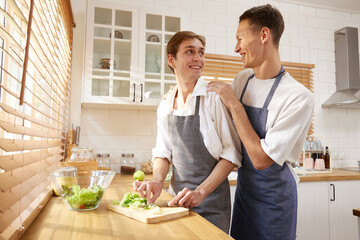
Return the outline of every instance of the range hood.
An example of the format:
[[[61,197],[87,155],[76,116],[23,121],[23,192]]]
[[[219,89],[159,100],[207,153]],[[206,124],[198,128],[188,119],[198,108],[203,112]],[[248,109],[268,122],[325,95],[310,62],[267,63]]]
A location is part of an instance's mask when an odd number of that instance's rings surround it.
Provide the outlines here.
[[[322,107],[327,108],[331,107],[334,108],[347,108],[360,109],[360,85],[359,62],[358,29],[353,27],[345,27],[335,32],[335,53],[336,75],[336,91],[326,102],[322,104]]]

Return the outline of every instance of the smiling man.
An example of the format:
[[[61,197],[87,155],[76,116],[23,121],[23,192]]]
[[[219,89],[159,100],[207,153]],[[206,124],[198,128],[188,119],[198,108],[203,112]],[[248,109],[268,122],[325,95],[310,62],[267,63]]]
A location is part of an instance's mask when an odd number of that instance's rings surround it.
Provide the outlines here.
[[[242,143],[243,158],[242,167],[238,169],[238,179],[233,210],[233,218],[230,235],[236,239],[257,240],[267,239],[276,240],[295,240],[296,236],[297,206],[297,184],[298,178],[291,166],[300,156],[308,129],[311,122],[314,105],[314,99],[310,91],[285,72],[281,64],[279,52],[279,43],[284,27],[284,23],[281,13],[275,8],[268,4],[249,9],[241,15],[236,34],[237,43],[234,51],[241,55],[244,66],[251,69],[240,72],[236,77],[231,86],[220,82],[211,82],[208,86],[210,91],[216,91],[230,111]]]
[[[153,181],[134,182],[134,189],[138,191],[142,197],[146,197],[150,203],[155,201],[159,196],[163,187],[165,178],[169,169],[169,164],[173,164],[173,175],[170,185],[170,192],[175,198],[169,202],[169,206],[176,205],[190,208],[227,233],[229,232],[231,209],[229,184],[227,177],[234,167],[241,166],[240,141],[230,117],[219,96],[214,93],[207,93],[207,83],[200,77],[205,63],[204,55],[205,49],[205,38],[190,31],[183,31],[175,34],[167,44],[168,64],[171,70],[175,73],[177,84],[168,97],[160,103],[157,113],[158,132],[156,146],[153,150]]]

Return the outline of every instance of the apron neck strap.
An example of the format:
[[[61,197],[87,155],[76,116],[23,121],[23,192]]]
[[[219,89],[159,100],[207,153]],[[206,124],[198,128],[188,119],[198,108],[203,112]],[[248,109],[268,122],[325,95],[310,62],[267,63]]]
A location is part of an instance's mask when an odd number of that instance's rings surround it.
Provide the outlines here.
[[[282,65],[281,64],[281,68],[277,76],[276,77],[275,81],[267,97],[263,106],[263,108],[267,109],[268,106],[278,85],[285,71]],[[246,89],[250,80],[251,79],[253,78],[255,74],[251,74],[253,75],[250,75],[244,87],[239,100],[242,104],[242,100]]]
[[[200,96],[198,96],[197,95],[196,100],[195,115],[199,115],[199,108],[200,100]]]
[[[253,73],[254,74],[250,75],[245,85],[241,94],[241,95],[240,99],[239,99],[242,104],[243,94],[244,96],[244,94],[250,79],[254,77],[255,74]]]
[[[285,71],[282,65],[281,64],[281,68],[277,76],[276,77],[275,81],[267,97],[263,106],[264,109],[268,109],[267,108],[273,96],[275,91],[278,86],[281,79]]]

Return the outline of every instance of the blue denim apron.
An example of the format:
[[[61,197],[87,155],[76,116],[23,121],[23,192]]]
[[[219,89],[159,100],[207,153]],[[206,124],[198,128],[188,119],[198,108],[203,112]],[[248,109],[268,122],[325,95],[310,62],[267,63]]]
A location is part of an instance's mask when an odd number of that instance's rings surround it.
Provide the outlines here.
[[[199,112],[200,96],[197,95],[196,102],[195,114],[187,116],[176,116],[170,113],[167,120],[169,132],[169,138],[172,150],[173,170],[173,174],[170,185],[170,191],[174,196],[185,187],[194,190],[208,177],[215,167],[218,162],[208,151],[204,143],[202,135],[200,131],[200,117]],[[226,178],[213,192],[206,197],[200,205],[190,209],[196,212],[222,230],[227,233],[229,232],[231,211],[230,190],[228,179]]]
[[[263,170],[256,170],[253,165],[243,145],[242,147],[243,155],[242,167],[238,169],[238,175],[231,229],[231,236],[236,239],[257,240],[267,239],[272,240],[291,240],[296,238],[297,204],[297,188],[295,180],[286,162],[281,166],[274,162],[271,166]],[[242,99],[250,79],[254,77],[254,73],[249,77],[240,97],[240,101],[243,105],[253,128],[261,139],[265,138],[266,134],[266,125],[268,113],[268,106],[281,79],[284,73],[283,66],[281,69],[268,95],[262,108],[248,106],[242,103]]]

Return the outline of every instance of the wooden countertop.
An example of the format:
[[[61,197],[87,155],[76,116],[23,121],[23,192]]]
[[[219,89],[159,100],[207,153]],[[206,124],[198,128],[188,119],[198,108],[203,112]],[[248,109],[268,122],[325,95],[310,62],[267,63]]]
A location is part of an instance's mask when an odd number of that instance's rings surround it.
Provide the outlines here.
[[[299,176],[300,178],[300,182],[304,182],[323,181],[332,181],[351,180],[360,180],[360,172],[351,171],[339,169],[332,169],[332,172],[324,173],[314,173],[308,174],[305,176]]]
[[[133,179],[129,176],[117,174],[113,180],[112,184],[106,192],[100,206],[96,210],[80,212],[67,210],[60,197],[52,197],[38,216],[22,236],[21,239],[38,239],[36,240],[65,239],[84,239],[88,240],[95,239],[129,239],[133,240],[156,239],[160,240],[177,239],[233,239],[196,213],[191,211],[189,216],[154,224],[145,224],[106,209],[106,204],[111,202],[115,199],[121,199],[126,192],[131,192]],[[172,199],[171,195],[163,191],[159,199],[164,200],[168,200]],[[146,179],[151,178],[151,175],[147,175]]]

